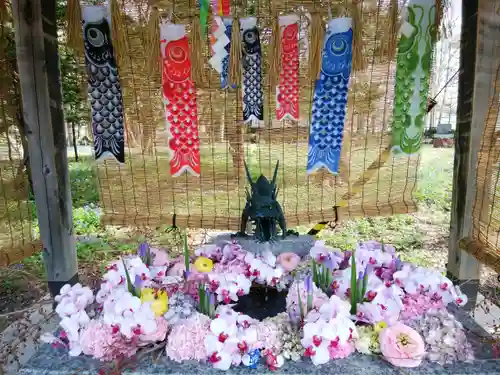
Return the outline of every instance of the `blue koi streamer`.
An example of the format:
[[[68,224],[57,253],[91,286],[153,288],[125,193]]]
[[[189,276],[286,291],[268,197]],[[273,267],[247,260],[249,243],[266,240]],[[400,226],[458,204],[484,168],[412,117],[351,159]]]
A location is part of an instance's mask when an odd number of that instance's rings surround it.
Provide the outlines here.
[[[352,46],[353,34],[350,18],[336,18],[329,21],[322,54],[322,64],[320,77],[316,82],[313,100],[312,117],[310,128],[307,173],[311,173],[323,167],[333,174],[337,176],[339,165],[345,120],[349,80],[352,63]]]

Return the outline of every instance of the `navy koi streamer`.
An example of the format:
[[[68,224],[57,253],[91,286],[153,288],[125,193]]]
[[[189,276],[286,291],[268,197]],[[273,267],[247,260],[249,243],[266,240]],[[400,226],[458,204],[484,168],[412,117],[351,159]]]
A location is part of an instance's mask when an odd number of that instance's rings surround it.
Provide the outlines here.
[[[244,123],[251,122],[253,126],[258,126],[259,122],[263,120],[263,100],[262,83],[261,60],[261,47],[259,33],[257,26],[257,20],[254,16],[241,19],[241,29],[243,56],[242,72],[243,78],[243,117]]]
[[[108,9],[103,6],[87,6],[82,9],[85,53],[85,60],[88,76],[88,91],[92,109],[92,128],[94,143],[95,159],[101,161],[110,156],[114,158],[120,163],[124,163],[125,159],[124,146],[124,125],[122,93],[118,71],[113,51],[111,30]]]

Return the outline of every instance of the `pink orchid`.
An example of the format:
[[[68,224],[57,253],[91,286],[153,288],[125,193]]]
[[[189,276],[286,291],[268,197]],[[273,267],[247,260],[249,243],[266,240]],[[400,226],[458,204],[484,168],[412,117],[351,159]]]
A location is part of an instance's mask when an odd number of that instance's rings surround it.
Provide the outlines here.
[[[214,244],[207,244],[195,250],[195,255],[198,257],[202,256],[211,259],[215,261],[220,262],[223,256],[222,249],[218,246]]]

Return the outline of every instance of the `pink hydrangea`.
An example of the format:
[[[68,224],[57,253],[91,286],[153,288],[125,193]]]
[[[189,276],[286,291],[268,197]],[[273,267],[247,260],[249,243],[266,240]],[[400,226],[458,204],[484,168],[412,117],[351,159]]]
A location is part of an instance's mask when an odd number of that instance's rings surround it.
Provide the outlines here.
[[[420,317],[424,314],[431,309],[440,309],[444,307],[443,299],[436,295],[427,294],[419,293],[405,295],[403,299],[403,308],[401,312],[400,318],[403,322],[411,319]]]
[[[282,333],[278,326],[275,322],[268,320],[256,323],[257,337],[257,342],[254,346],[254,348],[258,348],[270,351],[274,353],[280,353],[282,348],[281,335]]]
[[[207,316],[197,313],[195,313],[187,319],[180,321],[174,325],[171,332],[168,337],[166,348],[166,353],[168,358],[179,363],[183,361],[190,360],[202,361],[206,359],[207,355],[205,348],[203,344],[209,330],[210,324],[210,320]]]
[[[81,335],[80,342],[84,354],[93,356],[93,357],[102,361],[111,361],[118,358],[126,358],[131,357],[136,353],[138,348],[135,341],[127,340],[118,332],[112,327],[96,320],[92,320],[89,325]]]
[[[340,344],[334,341],[332,341],[328,347],[328,351],[330,356],[330,359],[340,359],[348,357],[351,354],[355,351],[355,346],[353,342],[349,341],[348,342],[344,344]]]

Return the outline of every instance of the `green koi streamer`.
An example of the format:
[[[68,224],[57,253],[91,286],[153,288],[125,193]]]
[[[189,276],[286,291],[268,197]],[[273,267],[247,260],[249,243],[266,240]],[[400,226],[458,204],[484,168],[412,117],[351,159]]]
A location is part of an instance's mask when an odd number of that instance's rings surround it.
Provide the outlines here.
[[[435,0],[411,0],[407,10],[407,19],[401,28],[401,37],[398,44],[395,92],[393,111],[392,140],[392,149],[395,154],[414,154],[420,150],[427,111],[427,102],[431,69],[431,59],[433,46],[436,39],[435,6]]]

